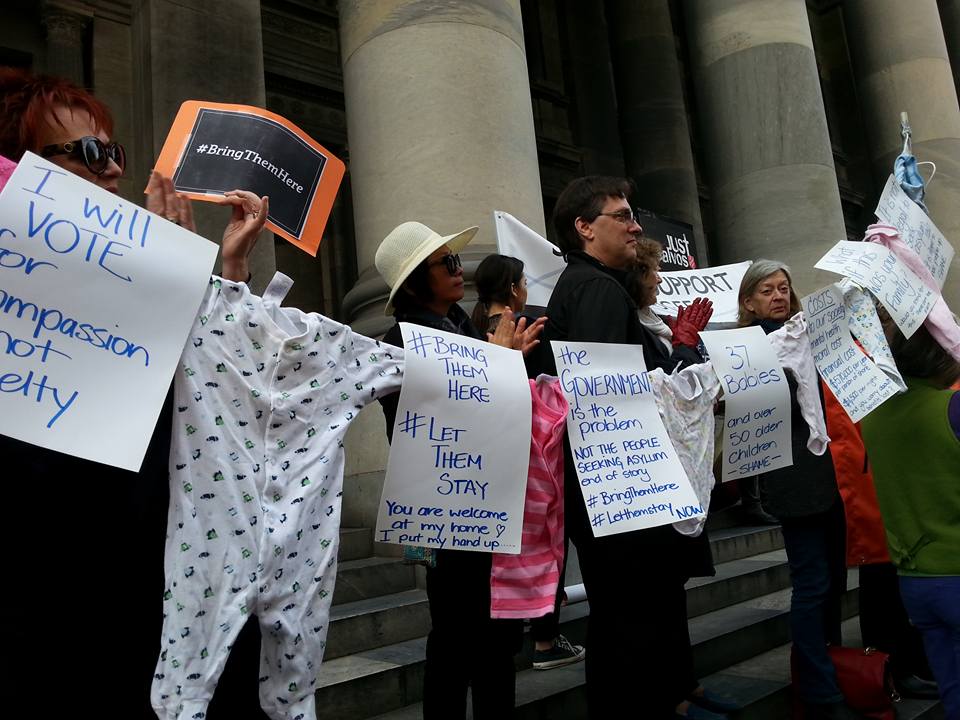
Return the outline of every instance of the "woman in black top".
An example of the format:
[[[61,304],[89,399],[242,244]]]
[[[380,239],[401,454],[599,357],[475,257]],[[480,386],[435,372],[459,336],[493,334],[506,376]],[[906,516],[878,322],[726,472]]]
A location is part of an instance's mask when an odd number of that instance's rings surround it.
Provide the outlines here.
[[[515,673],[513,659],[522,642],[522,620],[493,620],[490,616],[490,578],[492,558],[491,553],[450,550],[438,550],[426,557],[427,589],[432,625],[427,641],[423,699],[424,720],[455,720],[465,718],[467,689],[472,688],[473,718],[499,720],[512,716],[515,699]],[[385,311],[398,321],[386,334],[382,341],[401,347],[403,343],[399,322],[407,322],[479,339],[485,339],[458,303],[464,296],[463,270],[458,253],[474,237],[476,226],[444,238],[418,222],[407,222],[394,229],[380,245],[374,262],[392,290]],[[527,328],[524,319],[515,327],[509,311],[492,338],[495,343],[521,350],[532,348],[542,327],[542,320]],[[380,398],[386,421],[387,436],[391,441],[400,393]]]

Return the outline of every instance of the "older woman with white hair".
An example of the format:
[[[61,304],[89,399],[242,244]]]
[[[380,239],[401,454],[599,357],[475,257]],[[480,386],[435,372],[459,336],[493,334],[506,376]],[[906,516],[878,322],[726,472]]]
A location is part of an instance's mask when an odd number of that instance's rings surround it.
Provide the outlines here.
[[[827,647],[828,643],[840,644],[841,600],[846,584],[844,508],[830,454],[814,455],[807,447],[807,425],[801,413],[795,378],[787,374],[791,403],[791,438],[794,463],[790,466],[760,475],[760,485],[764,508],[781,522],[792,585],[790,620],[794,649],[798,693],[804,705],[807,720],[842,720],[861,717],[845,703]],[[788,265],[778,261],[762,259],[754,262],[744,275],[740,286],[738,323],[740,327],[759,326],[768,334],[777,330],[800,309]]]

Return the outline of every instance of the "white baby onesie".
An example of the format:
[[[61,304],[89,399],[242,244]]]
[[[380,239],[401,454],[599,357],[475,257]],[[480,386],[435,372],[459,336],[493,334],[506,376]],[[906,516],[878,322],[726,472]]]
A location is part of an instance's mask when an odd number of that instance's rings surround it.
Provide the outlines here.
[[[872,297],[849,278],[845,277],[838,284],[843,291],[844,303],[851,332],[860,342],[867,354],[881,371],[890,378],[901,392],[907,392],[907,386],[899,372],[887,341]]]
[[[328,318],[278,306],[292,282],[278,273],[262,299],[251,294],[246,285],[212,278],[183,353],[175,381],[175,405],[170,466],[171,491],[165,559],[164,619],[161,650],[151,693],[152,704],[162,720],[203,718],[234,640],[250,614],[257,614],[262,633],[260,693],[262,709],[274,720],[314,719],[314,682],[323,655],[336,572],[343,465],[342,439],[350,421],[373,399],[400,389],[403,351],[371,340]]]
[[[797,397],[802,415],[809,428],[807,447],[814,455],[823,455],[829,442],[819,390],[819,378],[813,358],[813,354],[806,328],[805,319],[802,312],[796,314],[777,330],[768,334],[767,338],[774,349],[781,365],[794,376],[798,386]]]
[[[668,375],[659,367],[648,373],[652,385],[660,416],[705,514],[709,509],[711,495],[715,482],[713,467],[715,439],[713,407],[721,385],[711,363],[692,365]],[[699,536],[707,519],[704,517],[686,519],[673,523],[673,527],[683,535]]]

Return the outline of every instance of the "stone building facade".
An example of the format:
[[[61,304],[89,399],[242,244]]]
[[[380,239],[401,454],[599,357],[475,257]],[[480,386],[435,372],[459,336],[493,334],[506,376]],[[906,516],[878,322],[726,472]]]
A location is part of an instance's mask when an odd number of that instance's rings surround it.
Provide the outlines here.
[[[288,302],[344,320],[366,334],[380,334],[390,325],[382,312],[387,290],[372,264],[376,247],[393,225],[415,218],[446,234],[476,223],[482,229],[465,257],[468,274],[494,246],[492,210],[505,210],[542,233],[556,196],[570,178],[591,173],[629,175],[637,182],[641,207],[692,224],[698,253],[713,265],[767,255],[791,263],[800,292],[809,292],[835,278],[812,269],[817,258],[838,239],[860,239],[900,146],[900,111],[909,112],[917,158],[937,163],[928,198],[932,217],[954,246],[960,249],[960,0],[364,0],[7,0],[0,35],[0,62],[63,75],[93,89],[116,113],[115,137],[128,146],[132,160],[122,191],[131,200],[139,195],[177,109],[187,98],[261,105],[292,120],[347,163],[349,170],[316,260],[269,236],[261,239],[253,265],[255,290],[278,268],[296,280]],[[378,410],[367,410],[350,434],[344,523],[370,527],[387,454]],[[197,207],[201,232],[215,239],[223,220],[218,207]],[[960,308],[960,260],[955,259],[944,295],[953,308]]]

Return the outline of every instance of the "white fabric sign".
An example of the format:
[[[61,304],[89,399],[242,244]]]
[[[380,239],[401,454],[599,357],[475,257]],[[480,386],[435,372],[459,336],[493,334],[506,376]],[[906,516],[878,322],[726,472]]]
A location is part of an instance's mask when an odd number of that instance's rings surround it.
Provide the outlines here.
[[[434,548],[518,554],[520,550],[531,433],[531,395],[521,353],[479,340],[416,325],[401,323],[405,354],[405,370],[376,528],[377,541]]]
[[[5,351],[0,363],[0,433],[58,451],[131,470],[140,467],[181,352],[214,266],[217,246],[30,153],[25,154],[0,196],[0,347]]]
[[[553,341],[552,348],[564,393],[570,406],[567,429],[581,489],[595,537],[667,524],[688,518],[701,517],[705,514],[694,492],[660,417],[645,365],[642,348],[634,345]]]
[[[723,446],[721,480],[725,481],[746,477],[792,465],[791,416],[790,394],[784,369],[780,366],[776,353],[759,326],[726,330],[702,331],[700,335],[720,380],[725,402],[725,425],[722,436]]]
[[[890,175],[875,212],[879,220],[897,228],[904,243],[916,252],[942,289],[954,254],[954,249],[929,217],[903,190],[893,175]]]
[[[714,267],[660,273],[661,281],[658,287],[657,303],[652,306],[652,310],[659,315],[676,317],[677,308],[689,305],[698,297],[706,297],[714,303],[714,310],[710,324],[735,323],[737,318],[738,304],[738,292],[743,276],[752,263],[747,261],[739,263]]]
[[[819,373],[853,421],[857,422],[879,405],[897,393],[897,385],[879,369],[852,341],[846,307],[841,289],[836,285],[831,285],[803,298],[802,303],[815,364]]]
[[[500,254],[516,257],[524,262],[524,274],[527,278],[528,304],[543,307],[547,306],[558,278],[567,265],[561,256],[555,254],[556,246],[506,212],[494,211],[498,250]]]
[[[815,267],[849,277],[870,291],[886,308],[905,336],[910,337],[924,320],[934,305],[937,295],[911,270],[900,261],[892,251],[876,243],[840,241],[816,263]]]

